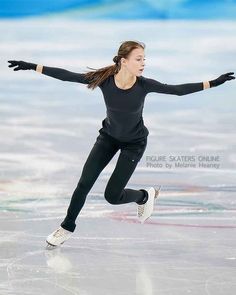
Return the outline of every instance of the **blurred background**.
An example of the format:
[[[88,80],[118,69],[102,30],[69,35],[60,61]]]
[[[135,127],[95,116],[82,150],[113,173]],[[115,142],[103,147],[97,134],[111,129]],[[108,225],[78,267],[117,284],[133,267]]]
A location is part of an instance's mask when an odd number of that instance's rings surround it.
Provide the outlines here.
[[[7,18],[20,17],[39,16],[49,14],[56,14],[56,16],[62,16],[77,17],[85,19],[139,19],[200,19],[198,20],[209,19],[234,20],[236,11],[236,0],[214,0],[210,1],[198,0],[136,0],[119,1],[111,0],[64,0],[50,1],[42,0],[38,2],[31,0],[1,0],[1,17]]]
[[[235,243],[236,139],[235,135],[236,115],[236,80],[229,81],[218,87],[183,96],[150,93],[146,96],[143,119],[150,133],[146,150],[127,186],[136,189],[151,185],[162,185],[162,192],[157,208],[149,221],[142,228],[136,221],[136,204],[117,206],[106,203],[103,195],[108,180],[115,167],[119,152],[102,172],[88,195],[87,201],[78,218],[79,228],[71,242],[63,248],[65,254],[48,254],[42,250],[45,238],[64,218],[69,201],[78,181],[89,152],[93,146],[106,113],[101,89],[89,90],[85,85],[62,81],[31,71],[14,71],[8,67],[7,60],[22,60],[83,73],[89,71],[87,67],[98,68],[113,64],[112,60],[122,42],[128,40],[142,41],[145,45],[146,65],[143,76],[155,79],[163,83],[174,84],[208,81],[228,72],[236,72],[236,0],[207,1],[181,0],[131,0],[125,1],[103,0],[98,1],[74,0],[41,1],[25,0],[0,0],[0,164],[1,230],[3,241],[0,245],[3,261],[0,267],[1,277],[0,286],[1,294],[37,294],[41,289],[51,294],[104,294],[111,291],[115,294],[158,294],[203,294],[231,294],[236,290],[235,279]],[[104,270],[99,279],[93,271],[93,259],[90,251],[98,252],[97,271],[103,268],[104,252],[109,253],[108,271]],[[174,162],[169,160],[171,156],[182,157],[191,156],[195,158],[195,168],[183,167],[190,162],[177,158]],[[82,258],[84,281],[80,276],[79,266],[72,263],[78,256],[78,249],[83,252]],[[26,272],[31,283],[22,279]],[[119,252],[123,267],[116,260]],[[94,278],[93,287],[89,282],[89,275]],[[155,160],[160,156],[166,157],[166,161]],[[133,272],[139,260],[139,271]],[[133,255],[131,260],[126,253]]]

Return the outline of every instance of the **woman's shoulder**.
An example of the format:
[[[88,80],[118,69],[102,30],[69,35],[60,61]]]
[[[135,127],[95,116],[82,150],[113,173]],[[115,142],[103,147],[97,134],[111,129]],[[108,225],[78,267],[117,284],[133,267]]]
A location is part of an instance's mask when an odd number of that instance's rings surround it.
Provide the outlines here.
[[[139,81],[142,86],[145,86],[149,78],[148,78],[144,76],[141,76],[137,77]]]
[[[101,88],[105,87],[110,83],[112,76],[113,75],[110,75],[102,81],[98,86]]]

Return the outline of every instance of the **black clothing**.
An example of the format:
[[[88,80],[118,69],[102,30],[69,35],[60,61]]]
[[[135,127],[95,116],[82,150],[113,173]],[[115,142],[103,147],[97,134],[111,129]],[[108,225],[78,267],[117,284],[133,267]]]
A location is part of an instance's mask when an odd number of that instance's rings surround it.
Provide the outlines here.
[[[10,65],[7,66],[10,67],[14,67],[13,71],[26,70],[36,70],[37,66],[37,64],[33,63],[26,62],[22,61],[9,60]]]
[[[116,205],[134,202],[141,204],[147,200],[148,196],[147,191],[142,189],[138,190],[125,188],[125,187],[133,173],[146,148],[147,142],[147,137],[134,143],[127,143],[121,142],[108,135],[103,131],[101,130],[91,151],[84,165],[81,176],[76,188],[73,193],[67,212],[67,214],[61,225],[65,229],[73,232],[76,226],[75,221],[83,206],[87,196],[93,185],[101,172],[108,164],[119,149],[121,150],[117,162],[116,166],[107,184],[104,195],[106,200],[111,204],[115,204]]]
[[[236,78],[233,76],[231,76],[235,73],[234,72],[230,72],[225,74],[224,74],[220,76],[216,79],[212,80],[209,81],[210,85],[210,87],[215,87],[220,85],[224,83],[228,80],[232,80]]]
[[[99,87],[102,91],[107,109],[107,116],[102,122],[102,128],[100,129],[116,139],[123,142],[133,142],[148,136],[149,132],[144,124],[142,115],[145,97],[148,93],[153,92],[177,95],[184,95],[203,90],[203,82],[172,85],[164,84],[152,79],[141,76],[136,76],[136,81],[132,87],[128,89],[122,89],[117,87],[115,83],[114,75],[110,75]],[[76,82],[86,84],[90,83],[89,82],[82,73],[75,73],[63,69],[44,66],[42,73],[49,76],[65,81]]]

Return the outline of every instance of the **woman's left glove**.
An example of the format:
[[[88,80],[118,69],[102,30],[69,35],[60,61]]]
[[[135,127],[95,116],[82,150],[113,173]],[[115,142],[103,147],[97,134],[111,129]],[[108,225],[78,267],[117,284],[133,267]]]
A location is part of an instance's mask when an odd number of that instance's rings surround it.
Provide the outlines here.
[[[234,78],[236,77],[232,76],[234,73],[235,72],[230,72],[225,74],[224,74],[220,76],[216,79],[209,81],[210,85],[210,87],[215,87],[222,84],[228,80],[236,79]]]

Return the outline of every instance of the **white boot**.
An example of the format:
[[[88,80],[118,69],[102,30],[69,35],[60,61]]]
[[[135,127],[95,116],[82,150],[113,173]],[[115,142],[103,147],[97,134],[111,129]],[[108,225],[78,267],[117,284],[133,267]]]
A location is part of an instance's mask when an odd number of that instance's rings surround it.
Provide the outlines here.
[[[60,226],[59,228],[52,233],[47,237],[46,242],[51,246],[57,246],[64,243],[65,241],[69,239],[73,232],[71,232],[65,229]]]
[[[138,205],[137,211],[137,215],[140,222],[143,223],[150,217],[153,211],[154,207],[154,202],[157,197],[159,194],[161,186],[160,186],[156,189],[153,187],[149,187],[145,189],[148,193],[148,198],[147,202],[141,205]]]

